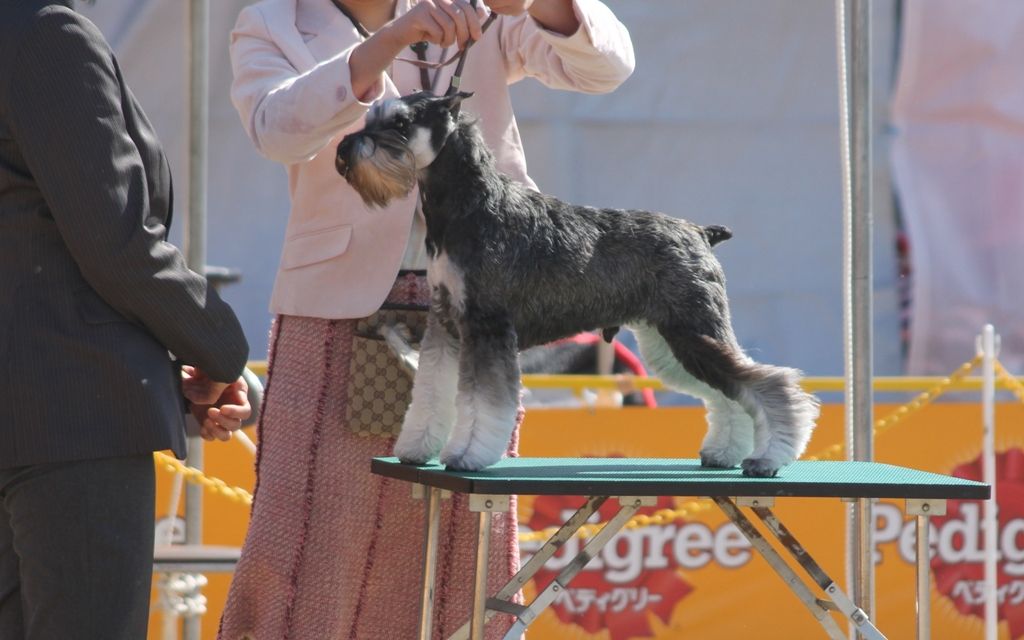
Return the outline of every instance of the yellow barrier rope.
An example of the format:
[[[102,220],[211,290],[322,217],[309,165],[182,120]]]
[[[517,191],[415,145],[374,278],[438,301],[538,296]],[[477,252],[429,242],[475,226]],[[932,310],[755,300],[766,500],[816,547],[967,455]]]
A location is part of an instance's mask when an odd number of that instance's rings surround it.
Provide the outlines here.
[[[955,386],[980,364],[982,357],[978,355],[970,361],[966,362],[959,367],[949,376],[940,380],[936,385],[921,393],[908,403],[899,407],[883,418],[876,420],[873,432],[875,436],[888,430],[914,413],[922,409]],[[839,443],[823,449],[820,453],[805,457],[806,460],[825,460],[837,458],[842,452],[845,444]]]
[[[658,378],[625,374],[604,375],[574,374],[524,374],[522,378],[523,386],[532,389],[568,389],[579,395],[585,390],[613,390],[626,394],[647,389],[658,391],[668,390]],[[873,392],[915,392],[941,383],[945,378],[938,376],[875,376],[872,381]],[[812,393],[831,392],[842,392],[845,388],[845,379],[841,377],[813,377],[804,378],[801,383],[805,390]],[[965,391],[981,391],[983,382],[979,376],[961,378],[948,390]],[[250,361],[248,366],[256,375],[263,376],[267,370],[267,361]]]
[[[1016,396],[1018,400],[1024,403],[1024,385],[1015,377],[1010,374],[998,360],[995,360],[994,363],[997,379],[1001,382]]]
[[[154,461],[158,464],[162,465],[165,470],[175,473],[181,473],[186,481],[202,485],[213,493],[221,495],[233,501],[242,503],[251,506],[253,501],[252,494],[242,488],[236,486],[232,487],[218,478],[208,476],[198,469],[186,466],[178,460],[161,452],[154,452]]]
[[[874,429],[875,436],[885,432],[928,405],[945,393],[955,388],[964,388],[964,382],[970,372],[982,361],[979,355],[964,363],[948,377],[939,379],[935,385],[921,393],[908,403],[899,407],[888,415],[876,421]],[[252,504],[252,494],[239,487],[232,487],[220,479],[208,476],[198,469],[188,467],[172,457],[156,452],[155,460],[171,472],[181,473],[188,482],[200,484],[215,493],[248,505]],[[653,525],[665,525],[711,509],[711,502],[705,499],[687,501],[676,509],[661,509],[651,514],[639,514],[630,519],[624,527],[630,529]],[[1024,403],[1024,385],[996,361],[997,376],[1017,397],[1020,401]],[[844,444],[836,443],[811,456],[805,456],[806,460],[820,460],[835,459],[843,452]],[[557,526],[539,531],[519,534],[520,542],[534,542],[549,539],[557,530]],[[585,538],[594,535],[603,528],[605,523],[585,524],[576,534]],[[629,380],[629,384],[637,383],[635,389],[644,386],[659,387],[657,380]],[[616,376],[611,382],[620,389],[623,385],[622,376]],[[607,380],[599,384],[589,376],[587,386],[605,386]]]

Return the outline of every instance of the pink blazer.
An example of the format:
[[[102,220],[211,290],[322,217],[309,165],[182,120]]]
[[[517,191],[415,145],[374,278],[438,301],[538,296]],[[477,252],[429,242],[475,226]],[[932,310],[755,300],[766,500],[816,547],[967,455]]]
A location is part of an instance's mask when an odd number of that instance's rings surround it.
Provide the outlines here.
[[[262,0],[241,11],[231,37],[230,52],[234,76],[230,95],[248,134],[262,155],[287,165],[291,205],[284,246],[270,304],[272,313],[336,319],[365,317],[378,309],[393,284],[408,242],[418,192],[383,209],[369,209],[333,168],[336,145],[347,132],[358,130],[372,101],[405,95],[421,88],[419,68],[399,60],[379,80],[370,103],[353,96],[348,58],[361,39],[350,21],[328,0]],[[462,106],[465,112],[478,116],[483,134],[503,172],[531,186],[507,85],[531,75],[550,87],[592,93],[610,92],[622,83],[635,68],[632,46],[627,30],[600,0],[572,0],[583,27],[569,38],[544,30],[529,16],[499,18],[469,53],[461,87],[476,94]],[[435,90],[446,90],[455,64],[442,69]],[[441,48],[431,45],[426,59],[440,60]],[[398,13],[404,13],[415,0],[398,0]],[[408,49],[400,57],[415,58]]]

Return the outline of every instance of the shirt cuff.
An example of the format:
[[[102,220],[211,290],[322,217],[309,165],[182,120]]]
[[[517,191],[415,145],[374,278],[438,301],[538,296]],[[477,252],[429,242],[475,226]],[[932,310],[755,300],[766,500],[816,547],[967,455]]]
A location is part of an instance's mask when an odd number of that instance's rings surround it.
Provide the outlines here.
[[[553,46],[560,49],[579,51],[594,50],[593,23],[588,12],[594,0],[573,0],[572,7],[576,17],[580,24],[579,28],[572,34],[567,36],[547,29],[530,15],[530,20],[534,23],[542,37]]]

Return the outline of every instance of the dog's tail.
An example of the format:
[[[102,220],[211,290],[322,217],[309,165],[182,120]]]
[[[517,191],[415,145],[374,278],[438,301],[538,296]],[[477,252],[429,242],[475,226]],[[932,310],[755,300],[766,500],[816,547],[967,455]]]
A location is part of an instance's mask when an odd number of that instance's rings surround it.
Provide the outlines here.
[[[769,425],[773,429],[765,450],[761,452],[763,469],[754,471],[753,475],[764,475],[766,471],[788,463],[802,455],[809,441],[820,411],[820,403],[814,396],[803,390],[800,384],[801,373],[795,369],[758,363],[748,360],[743,368],[737,400],[755,419]],[[775,475],[772,471],[766,475]]]
[[[704,226],[702,230],[710,246],[712,247],[721,242],[730,239],[733,235],[731,230],[724,226],[720,225],[710,225],[708,226]]]

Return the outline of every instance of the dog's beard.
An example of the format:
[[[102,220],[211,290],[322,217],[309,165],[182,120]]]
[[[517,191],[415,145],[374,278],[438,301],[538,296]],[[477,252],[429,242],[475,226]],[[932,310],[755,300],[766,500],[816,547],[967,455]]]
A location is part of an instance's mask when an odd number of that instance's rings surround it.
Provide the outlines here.
[[[396,133],[392,135],[383,134],[364,141],[353,162],[345,169],[344,174],[347,181],[360,195],[367,205],[381,207],[385,206],[394,199],[403,198],[411,192],[416,183],[416,168],[415,157],[405,144],[405,140]],[[364,154],[363,149],[371,145],[369,155]]]

